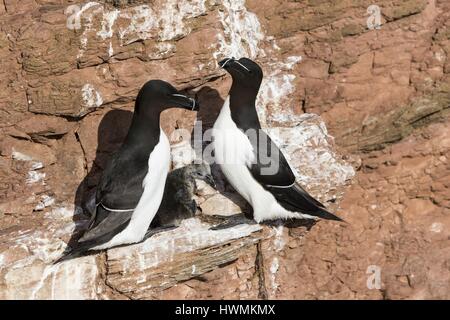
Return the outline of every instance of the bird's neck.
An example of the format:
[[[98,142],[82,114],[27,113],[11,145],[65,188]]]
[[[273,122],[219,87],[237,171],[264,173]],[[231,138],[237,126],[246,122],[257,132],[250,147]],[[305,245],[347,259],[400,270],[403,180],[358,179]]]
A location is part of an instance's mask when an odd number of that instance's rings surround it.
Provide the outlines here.
[[[251,128],[256,129],[260,129],[261,127],[255,105],[256,97],[259,90],[255,90],[249,89],[241,86],[237,86],[234,81],[229,93],[230,99],[230,110],[232,119],[240,129],[244,130],[244,131]]]
[[[140,114],[135,112],[127,135],[124,142],[124,147],[135,148],[139,150],[139,151],[147,154],[153,150],[154,146],[159,142],[160,132],[160,112],[156,112],[152,114]]]

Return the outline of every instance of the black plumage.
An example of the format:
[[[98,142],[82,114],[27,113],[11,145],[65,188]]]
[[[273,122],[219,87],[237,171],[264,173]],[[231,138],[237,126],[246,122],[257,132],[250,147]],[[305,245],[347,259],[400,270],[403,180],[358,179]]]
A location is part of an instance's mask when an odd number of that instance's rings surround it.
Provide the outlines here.
[[[194,217],[197,210],[197,205],[193,197],[197,190],[197,186],[196,179],[204,181],[215,188],[214,180],[209,166],[205,164],[192,164],[184,167],[173,170],[168,174],[165,186],[163,198],[160,206],[144,238],[145,239],[158,232],[170,229],[178,226],[182,220]],[[96,225],[91,225],[89,229],[80,240],[79,247],[71,251],[70,255],[64,256],[64,260],[82,255],[87,250],[100,241],[105,242],[109,241],[113,236],[124,229],[132,216],[132,211],[124,212],[111,212],[106,210],[101,206],[96,209],[97,215],[101,216],[96,219],[91,218],[91,221],[101,221]],[[104,234],[104,230],[112,230]],[[108,219],[104,218],[108,215]]]
[[[161,132],[160,125],[160,113],[166,109],[173,107],[178,107],[190,110],[198,110],[198,104],[192,99],[181,94],[172,86],[168,83],[160,80],[151,80],[141,88],[136,99],[133,117],[128,133],[122,145],[117,152],[113,154],[102,174],[100,181],[97,187],[95,201],[95,209],[91,218],[88,228],[78,242],[75,248],[68,251],[59,261],[78,256],[86,251],[103,244],[107,243],[116,235],[127,228],[134,209],[138,204],[144,191],[143,181],[149,171],[148,163],[149,157],[159,142]],[[159,181],[151,181],[150,183],[164,183]]]
[[[296,183],[294,174],[282,152],[264,132],[261,127],[255,105],[256,98],[263,78],[263,72],[259,65],[247,58],[236,59],[227,57],[218,64],[231,74],[233,81],[230,91],[230,104],[231,118],[238,128],[247,134],[254,151],[255,161],[248,167],[254,179],[273,195],[281,206],[289,211],[298,212],[326,219],[342,221],[339,217],[327,211],[324,205],[310,195],[300,186]],[[273,163],[278,164],[277,169],[272,172],[267,171]]]

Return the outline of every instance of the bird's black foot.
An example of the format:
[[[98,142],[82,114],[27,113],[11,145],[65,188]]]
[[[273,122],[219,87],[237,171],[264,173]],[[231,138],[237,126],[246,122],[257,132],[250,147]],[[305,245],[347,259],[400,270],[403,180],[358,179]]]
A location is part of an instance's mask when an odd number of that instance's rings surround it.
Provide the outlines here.
[[[166,225],[168,226],[164,226],[148,229],[143,239],[143,241],[159,233],[169,231],[178,228],[178,226],[174,225]]]
[[[211,227],[210,230],[221,230],[233,227],[238,225],[245,224],[256,224],[256,222],[252,219],[246,218],[245,214],[240,213],[242,214],[237,214],[230,216],[213,216],[224,221],[220,223]]]

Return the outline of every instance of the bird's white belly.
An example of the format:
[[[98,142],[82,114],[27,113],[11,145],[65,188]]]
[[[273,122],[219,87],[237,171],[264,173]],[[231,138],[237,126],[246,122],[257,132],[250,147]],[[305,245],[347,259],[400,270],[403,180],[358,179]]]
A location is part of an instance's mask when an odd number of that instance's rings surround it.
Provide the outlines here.
[[[143,181],[143,185],[144,191],[134,211],[130,221],[126,228],[115,236],[107,243],[91,248],[91,250],[100,250],[123,244],[135,243],[141,241],[144,237],[150,224],[157,212],[162,200],[166,180],[170,167],[170,145],[167,137],[161,128],[159,141],[149,156],[148,165],[148,171]]]
[[[231,184],[240,195],[250,203],[253,209],[253,217],[255,221],[259,223],[266,220],[295,218],[316,219],[309,215],[287,210],[280,205],[276,199],[270,192],[263,188],[259,182],[254,179],[248,168],[244,165],[226,164],[219,165],[220,166],[229,183]]]
[[[243,198],[247,200],[253,208],[253,213],[254,219],[258,222],[280,218],[299,218],[305,215],[285,210],[277,201],[273,195],[262,187],[259,182],[254,179],[248,167],[255,158],[253,148],[248,138],[236,125],[232,119],[229,107],[229,98],[227,98],[217,119],[214,125],[212,135],[216,162],[220,165],[223,173],[229,182]]]
[[[280,206],[272,194],[264,189],[252,176],[248,168],[244,165],[222,164],[220,166],[229,183],[233,186],[238,193],[252,205],[254,220],[259,223],[259,222],[272,219],[278,214],[286,210]]]

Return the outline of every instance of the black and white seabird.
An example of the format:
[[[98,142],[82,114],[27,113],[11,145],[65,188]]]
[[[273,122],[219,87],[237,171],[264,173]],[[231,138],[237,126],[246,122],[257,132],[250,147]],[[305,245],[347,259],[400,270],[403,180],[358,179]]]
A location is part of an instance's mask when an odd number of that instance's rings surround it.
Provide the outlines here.
[[[215,158],[227,179],[240,195],[248,201],[253,208],[253,218],[257,223],[268,220],[295,218],[306,219],[315,219],[320,218],[341,221],[341,219],[325,209],[324,205],[315,199],[296,183],[294,174],[283,154],[264,132],[261,127],[255,106],[255,101],[264,75],[258,64],[247,58],[236,59],[228,58],[219,62],[220,66],[226,70],[232,77],[233,82],[227,98],[213,127],[212,133]]]
[[[111,158],[103,172],[96,191],[96,208],[89,225],[83,236],[79,239],[76,247],[58,261],[64,260],[78,256],[89,250],[101,250],[120,245],[135,243],[143,239],[160,205],[163,195],[167,175],[170,168],[170,145],[167,137],[160,127],[160,113],[168,108],[177,107],[197,111],[198,105],[195,100],[179,93],[172,85],[161,80],[150,80],[140,90],[136,99],[133,117],[128,133],[121,147]]]

